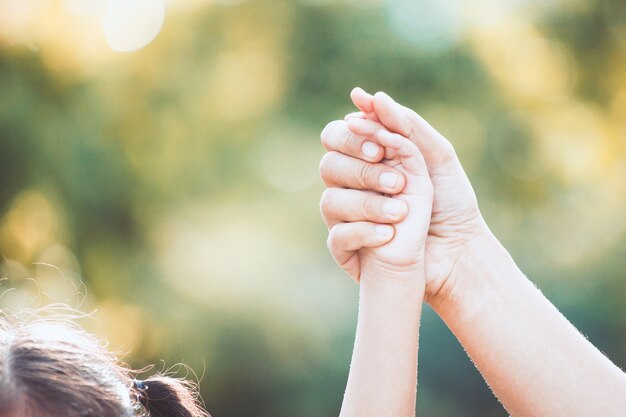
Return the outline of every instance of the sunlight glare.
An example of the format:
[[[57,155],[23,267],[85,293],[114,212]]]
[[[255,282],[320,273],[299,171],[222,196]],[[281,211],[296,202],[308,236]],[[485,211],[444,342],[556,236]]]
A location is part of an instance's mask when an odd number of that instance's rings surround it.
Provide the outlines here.
[[[147,45],[156,38],[161,29],[164,20],[165,10],[165,5],[164,0],[112,0],[109,4],[103,20],[103,27],[105,39],[110,47],[113,51],[124,52],[133,51],[141,48]]]

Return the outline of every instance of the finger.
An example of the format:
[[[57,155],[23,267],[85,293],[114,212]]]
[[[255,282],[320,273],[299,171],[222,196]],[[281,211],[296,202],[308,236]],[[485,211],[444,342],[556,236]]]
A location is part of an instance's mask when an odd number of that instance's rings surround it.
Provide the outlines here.
[[[336,151],[362,159],[366,161],[377,162],[383,159],[384,155],[384,149],[363,137],[356,136],[348,130],[345,120],[336,120],[328,124],[323,130],[321,134],[322,145],[329,151]]]
[[[359,112],[355,112],[349,113],[345,116],[344,117],[344,121],[346,121],[352,118],[357,118],[361,119],[366,118],[366,114],[360,111]]]
[[[386,224],[378,224],[370,222],[352,222],[348,223],[340,223],[331,228],[329,234],[329,246],[334,253],[347,252],[355,251],[364,248],[378,247],[383,245],[390,241],[394,236],[395,230],[393,226]]]
[[[427,175],[428,171],[423,157],[417,146],[412,142],[406,138],[396,133],[391,133],[380,123],[369,120],[361,119],[352,119],[347,122],[348,129],[355,134],[365,136],[370,138],[384,147],[393,149],[400,158],[403,165],[411,174],[418,175]]]
[[[391,131],[397,133],[410,139],[417,144],[430,168],[435,167],[440,164],[456,159],[456,155],[450,142],[446,139],[421,117],[413,111],[397,103],[388,95],[382,92],[378,92],[373,96],[372,105],[382,124]]]
[[[350,276],[358,282],[360,275],[360,267],[357,250],[366,247],[376,247],[381,246],[393,239],[395,229],[389,225],[382,225],[366,222],[355,222],[353,223],[340,223],[331,228],[329,234],[327,244],[332,256],[339,265],[346,270]]]
[[[375,110],[373,104],[373,96],[365,91],[360,87],[356,87],[351,91],[350,95],[353,102],[356,107],[361,111],[365,113],[373,113]]]
[[[388,130],[380,122],[376,122],[371,120],[363,119],[350,119],[345,122],[349,131],[356,135],[367,137],[372,137],[378,134],[379,131],[384,130]]]
[[[364,114],[365,118],[376,121],[380,121],[375,111],[373,104],[373,96],[365,91],[359,87],[355,87],[351,92],[351,98],[356,107]]]
[[[425,176],[429,177],[426,163],[423,156],[416,145],[406,138],[397,134],[385,130],[381,130],[378,135],[381,144],[396,151],[400,157],[403,167],[411,174],[419,176]]]
[[[338,188],[328,188],[323,192],[320,204],[323,219],[329,229],[341,222],[347,222],[366,221],[378,223],[395,223],[404,220],[408,212],[408,206],[404,201],[383,196],[372,192]]]
[[[380,143],[380,140],[376,136],[381,129],[386,129],[380,122],[365,118],[351,118],[346,120],[347,128],[354,134],[362,137],[373,138],[376,142]],[[397,157],[397,154],[394,149],[388,149],[385,149],[384,159],[393,159]]]
[[[322,179],[327,187],[333,187],[375,191],[386,194],[397,194],[403,190],[406,182],[403,174],[393,168],[381,163],[369,163],[338,152],[331,151],[326,153],[322,158],[320,165],[320,174]]]

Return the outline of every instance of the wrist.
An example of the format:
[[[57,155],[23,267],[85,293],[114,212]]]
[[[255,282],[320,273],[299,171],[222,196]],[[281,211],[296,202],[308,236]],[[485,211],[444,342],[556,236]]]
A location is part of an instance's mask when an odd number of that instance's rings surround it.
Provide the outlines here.
[[[512,275],[509,271],[518,269],[508,252],[501,244],[488,228],[484,233],[479,234],[466,245],[462,253],[457,259],[444,287],[427,300],[432,308],[442,317],[458,314],[469,315],[473,311],[480,310],[498,292],[503,280],[509,279]]]
[[[403,291],[410,291],[417,294],[422,298],[424,297],[425,287],[425,273],[424,262],[421,261],[405,265],[391,265],[385,262],[378,262],[374,259],[369,262],[365,263],[362,266],[360,281],[360,285],[371,285],[394,288],[397,288]]]

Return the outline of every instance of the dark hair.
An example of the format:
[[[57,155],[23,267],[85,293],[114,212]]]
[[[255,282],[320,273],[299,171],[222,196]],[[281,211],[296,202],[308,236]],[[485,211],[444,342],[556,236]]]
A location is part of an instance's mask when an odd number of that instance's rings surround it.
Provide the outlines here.
[[[73,319],[77,315],[67,308],[56,306],[34,311],[25,311],[15,314],[0,311],[0,417],[34,416],[57,417],[211,417],[200,405],[195,383],[161,374],[156,374],[139,383],[134,383],[134,373],[118,361],[96,338],[79,327]]]

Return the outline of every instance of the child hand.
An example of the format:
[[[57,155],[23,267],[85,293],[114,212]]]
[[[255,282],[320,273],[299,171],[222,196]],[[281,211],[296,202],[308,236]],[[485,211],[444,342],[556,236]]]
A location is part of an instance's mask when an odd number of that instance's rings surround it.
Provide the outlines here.
[[[424,282],[424,246],[430,222],[433,194],[433,190],[425,161],[417,146],[405,137],[391,132],[379,123],[369,120],[353,118],[345,122],[348,129],[360,137],[350,137],[355,141],[367,140],[381,145],[385,154],[384,164],[393,168],[405,176],[405,188],[399,193],[389,198],[388,204],[399,204],[400,212],[407,212],[407,216],[393,225],[370,222],[345,220],[334,224],[329,224],[330,229],[328,245],[332,255],[338,264],[355,280],[359,281],[363,274],[396,277],[399,273]],[[362,198],[362,194],[353,190],[341,189],[333,189],[333,195],[349,206],[355,203],[354,199]],[[382,198],[373,193],[369,193],[370,198]]]

